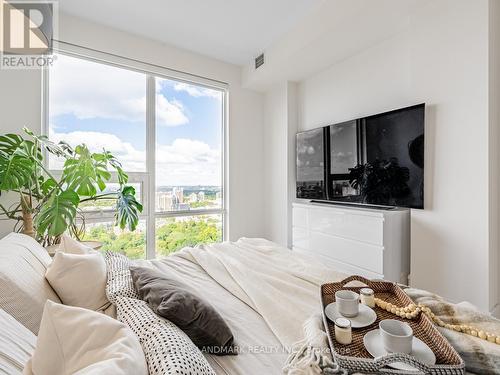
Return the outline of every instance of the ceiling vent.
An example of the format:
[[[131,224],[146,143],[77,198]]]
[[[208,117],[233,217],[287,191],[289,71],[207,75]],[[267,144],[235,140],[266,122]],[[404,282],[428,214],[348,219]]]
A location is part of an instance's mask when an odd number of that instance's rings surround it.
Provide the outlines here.
[[[263,65],[264,63],[264,55],[262,52],[262,54],[255,58],[255,69],[257,69]]]

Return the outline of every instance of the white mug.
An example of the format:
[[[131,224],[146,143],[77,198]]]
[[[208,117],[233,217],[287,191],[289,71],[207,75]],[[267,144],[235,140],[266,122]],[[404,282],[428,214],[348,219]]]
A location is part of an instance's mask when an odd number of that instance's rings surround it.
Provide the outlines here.
[[[337,306],[338,312],[342,315],[346,317],[354,317],[358,315],[359,311],[359,295],[353,291],[345,290],[340,290],[335,293],[335,299]]]
[[[381,340],[385,349],[391,353],[404,353],[409,354],[412,352],[413,334],[413,330],[408,324],[398,320],[391,319],[381,320],[379,324]]]

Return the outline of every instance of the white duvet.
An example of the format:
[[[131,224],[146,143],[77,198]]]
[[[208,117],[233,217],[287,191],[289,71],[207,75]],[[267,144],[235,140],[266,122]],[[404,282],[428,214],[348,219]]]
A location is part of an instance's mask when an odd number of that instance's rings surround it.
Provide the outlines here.
[[[195,262],[203,268],[205,272],[233,295],[260,314],[284,347],[289,347],[303,338],[303,324],[312,315],[322,311],[319,296],[319,288],[324,282],[340,281],[348,276],[323,266],[314,259],[294,252],[263,239],[255,239],[243,238],[237,241],[185,249],[178,255],[188,260]]]

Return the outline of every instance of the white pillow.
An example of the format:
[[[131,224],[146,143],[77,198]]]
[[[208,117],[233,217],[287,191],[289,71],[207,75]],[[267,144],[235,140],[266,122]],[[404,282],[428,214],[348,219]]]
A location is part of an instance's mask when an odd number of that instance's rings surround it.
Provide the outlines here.
[[[61,237],[61,241],[56,251],[60,251],[65,253],[74,254],[85,254],[94,253],[95,251],[90,247],[72,238],[71,236],[65,234]]]
[[[31,237],[16,233],[12,233],[0,240],[0,308],[3,309],[36,335],[41,319],[44,306],[47,299],[57,302],[61,301],[45,278],[45,273],[52,260],[45,249]]]
[[[35,349],[36,341],[36,336],[14,318],[4,311],[5,310],[0,309],[0,373],[12,375],[21,374],[25,366]]]
[[[106,282],[107,278],[105,261],[102,255],[98,253],[80,254],[69,254],[62,252],[57,252],[51,265],[48,269],[45,275],[46,278],[61,300],[63,304],[73,306],[81,307],[93,310],[102,310],[109,306],[109,302],[106,296]]]
[[[137,337],[133,333],[126,325],[102,314],[80,308],[66,306],[47,301],[43,315],[35,351],[30,362],[23,373],[41,375],[70,374],[77,373],[81,375],[119,374],[124,375],[147,375],[148,371],[144,355]]]

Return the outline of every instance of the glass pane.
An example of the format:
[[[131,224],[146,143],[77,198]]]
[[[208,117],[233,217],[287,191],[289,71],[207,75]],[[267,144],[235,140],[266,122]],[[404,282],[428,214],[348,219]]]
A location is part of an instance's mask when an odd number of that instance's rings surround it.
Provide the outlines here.
[[[297,157],[296,162],[297,167],[296,172],[297,176],[296,193],[297,198],[308,199],[326,199],[324,172],[324,138],[323,129],[321,128],[296,134],[296,153]]]
[[[90,224],[86,222],[85,235],[83,240],[90,241],[97,241],[102,243],[101,251],[106,251],[108,250],[120,253],[132,259],[144,259],[146,256],[146,220],[141,220],[137,228],[134,232],[119,229],[119,227],[114,226],[114,222],[94,223]]]
[[[355,167],[358,163],[358,152],[357,129],[357,121],[350,121],[335,125],[329,127],[330,136],[331,158],[331,169],[330,173],[333,175],[344,175],[349,174],[351,169]]]
[[[222,92],[195,85],[156,78],[156,134],[157,138],[156,149],[156,211],[177,211],[181,210],[218,208],[222,207],[221,194],[222,168],[222,147],[223,111]]]
[[[157,256],[165,256],[187,246],[194,246],[199,244],[221,242],[222,240],[222,215],[200,215],[196,216],[187,216],[163,218],[156,219],[156,252]]]
[[[94,152],[100,152],[104,148],[112,153],[122,164],[126,171],[142,172],[146,171],[146,75],[120,68],[58,54],[49,74],[49,138],[55,141],[63,140],[73,146],[84,143]],[[61,169],[63,161],[50,157],[49,164],[50,169]]]
[[[116,199],[101,199],[96,201],[92,200],[80,203],[79,207],[84,211],[115,211]],[[127,185],[134,187],[136,192],[135,197],[141,204],[142,202],[141,183],[128,183]],[[120,185],[116,183],[107,184],[107,188],[99,194],[104,194],[118,191]]]

